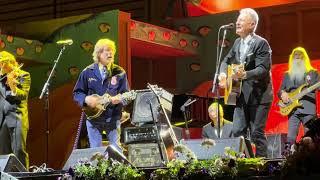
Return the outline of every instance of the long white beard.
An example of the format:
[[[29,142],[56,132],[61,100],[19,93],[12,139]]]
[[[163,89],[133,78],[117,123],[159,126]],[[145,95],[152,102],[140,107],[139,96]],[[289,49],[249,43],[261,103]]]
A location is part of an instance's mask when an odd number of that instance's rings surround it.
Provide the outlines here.
[[[306,73],[306,68],[303,60],[299,60],[295,59],[293,61],[291,70],[290,75],[290,79],[294,81],[294,80],[298,82],[300,82],[304,81],[305,71]]]

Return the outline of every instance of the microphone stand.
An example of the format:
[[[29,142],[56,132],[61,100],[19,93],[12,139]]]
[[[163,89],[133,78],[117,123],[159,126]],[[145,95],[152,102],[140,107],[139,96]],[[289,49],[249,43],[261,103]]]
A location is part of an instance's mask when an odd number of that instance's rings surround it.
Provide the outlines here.
[[[185,129],[186,127],[185,131],[186,135],[186,139],[190,139],[190,132],[188,126],[188,119],[189,119],[187,115],[186,108],[187,107],[196,101],[198,100],[195,99],[191,101],[191,99],[188,99],[180,108],[180,109],[183,113],[185,124]]]
[[[216,55],[216,71],[214,77],[212,91],[216,96],[217,110],[218,130],[218,138],[222,138],[220,136],[220,129],[221,131],[220,123],[221,119],[220,118],[220,114],[219,101],[220,97],[218,81],[218,77],[220,73],[220,67],[221,63],[220,63],[225,41],[227,30],[225,27],[224,29],[222,42],[220,48],[220,53],[219,50],[219,40],[220,32],[222,28],[220,26],[218,33],[217,42]]]
[[[46,162],[48,166],[49,156],[49,133],[50,135],[49,124],[49,88],[50,82],[52,78],[54,72],[61,56],[64,50],[66,45],[63,45],[63,46],[60,50],[59,54],[57,58],[54,62],[54,64],[53,68],[52,68],[47,80],[44,85],[42,89],[41,93],[39,97],[39,99],[42,99],[45,94],[45,104],[44,108],[45,112],[45,116],[46,140]]]

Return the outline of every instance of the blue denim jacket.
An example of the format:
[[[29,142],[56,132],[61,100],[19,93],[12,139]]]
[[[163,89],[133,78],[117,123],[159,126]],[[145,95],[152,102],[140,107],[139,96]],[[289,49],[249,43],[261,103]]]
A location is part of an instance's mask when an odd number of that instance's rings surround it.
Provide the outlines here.
[[[103,80],[100,73],[99,67],[97,63],[93,63],[87,67],[82,71],[76,84],[73,91],[73,95],[74,99],[80,107],[86,106],[85,101],[85,97],[89,95],[95,94],[102,95],[106,93],[110,94],[112,96],[123,93],[129,91],[129,87],[127,77],[125,70],[116,64],[112,64],[111,69],[106,78]],[[115,105],[109,105],[107,109],[100,117],[108,121],[113,120],[119,120],[121,116],[121,112],[123,104],[122,103]]]

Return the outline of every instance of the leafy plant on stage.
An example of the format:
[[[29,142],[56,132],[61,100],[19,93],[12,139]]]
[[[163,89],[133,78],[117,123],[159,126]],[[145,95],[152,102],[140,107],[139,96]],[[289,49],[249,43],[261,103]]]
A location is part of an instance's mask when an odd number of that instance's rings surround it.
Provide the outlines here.
[[[101,179],[105,180],[106,179],[113,179],[122,180],[133,179],[131,180],[138,179],[142,179],[144,175],[144,173],[139,171],[131,166],[120,162],[108,159],[106,159],[103,155],[99,154],[97,154],[92,157],[90,161],[81,161],[77,163],[74,167],[74,173],[76,177],[76,178],[83,179],[97,180]]]
[[[166,165],[167,168],[163,169],[158,169],[154,171],[151,175],[151,179],[179,179],[179,177],[183,175],[183,172],[182,172],[186,164],[185,165],[185,161],[179,160],[173,160],[169,162]]]
[[[265,168],[265,164],[266,162],[261,158],[238,158],[237,161],[237,165],[238,175],[247,175],[247,176],[251,174],[257,174],[262,171],[264,171],[266,167]]]
[[[263,168],[265,164],[264,160],[260,158],[243,158],[243,154],[239,154],[230,148],[225,148],[225,152],[224,156],[214,156],[208,160],[197,160],[191,150],[180,144],[175,150],[180,152],[189,153],[186,157],[191,157],[185,160],[174,160],[168,163],[165,169],[159,169],[153,172],[152,179],[181,179],[183,178],[188,179],[198,178],[196,179],[206,178],[210,178],[230,177],[234,177],[240,174],[245,174],[249,172],[253,173],[258,171]],[[214,146],[214,141],[206,141],[202,144],[203,148],[209,148],[205,146]]]

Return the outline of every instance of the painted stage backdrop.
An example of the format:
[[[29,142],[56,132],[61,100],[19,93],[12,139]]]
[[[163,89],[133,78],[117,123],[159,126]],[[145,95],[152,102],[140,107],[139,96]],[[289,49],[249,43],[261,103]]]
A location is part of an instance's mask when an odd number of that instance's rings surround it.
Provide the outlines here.
[[[119,42],[119,17],[120,11],[116,10],[93,15],[87,15],[70,17],[45,21],[16,25],[11,32],[18,35],[4,34],[0,35],[0,50],[5,50],[13,53],[19,62],[24,64],[22,68],[30,72],[32,80],[29,103],[29,118],[30,126],[27,143],[30,159],[30,165],[40,165],[46,161],[50,167],[60,169],[71,152],[80,117],[80,110],[72,100],[72,90],[79,73],[87,66],[92,63],[92,54],[95,42],[101,38],[109,38],[115,41],[118,46]],[[46,117],[44,99],[39,100],[39,96],[43,86],[59,53],[62,46],[57,45],[55,42],[62,39],[73,39],[73,44],[66,47],[60,59],[50,85],[49,102],[49,109],[48,120]],[[119,56],[118,50],[115,58],[116,62]]]

